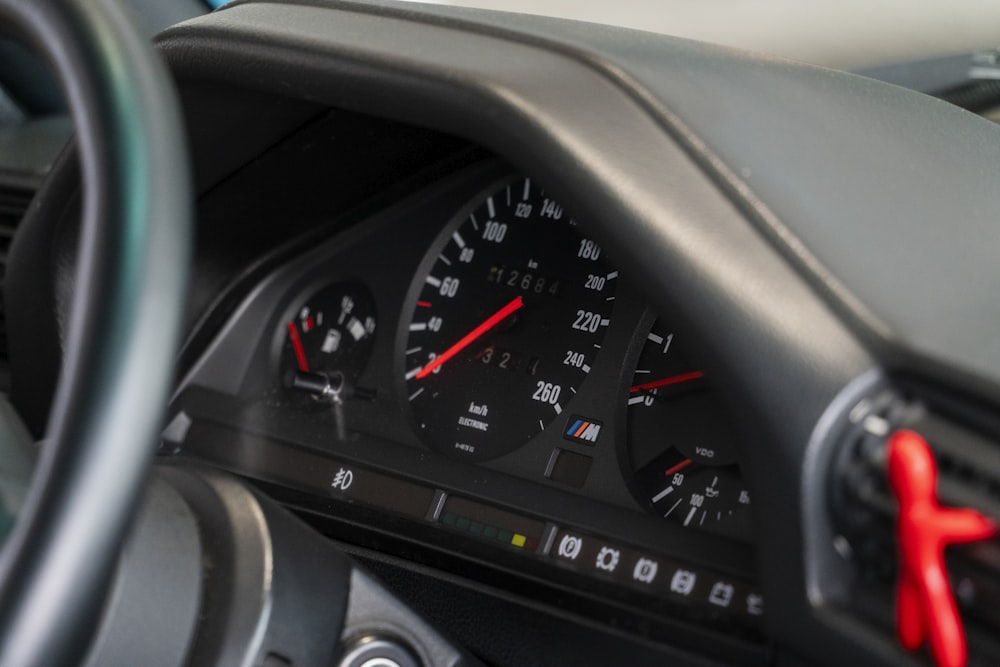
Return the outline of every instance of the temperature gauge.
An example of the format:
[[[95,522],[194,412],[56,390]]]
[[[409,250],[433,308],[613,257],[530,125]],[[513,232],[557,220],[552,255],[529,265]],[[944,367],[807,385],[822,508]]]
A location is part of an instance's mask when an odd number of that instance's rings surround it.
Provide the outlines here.
[[[317,382],[323,378],[352,382],[364,369],[372,350],[376,325],[373,301],[367,289],[358,284],[338,283],[322,289],[307,299],[282,326],[283,342],[280,359],[280,376],[282,385],[287,388],[299,388],[303,380]]]

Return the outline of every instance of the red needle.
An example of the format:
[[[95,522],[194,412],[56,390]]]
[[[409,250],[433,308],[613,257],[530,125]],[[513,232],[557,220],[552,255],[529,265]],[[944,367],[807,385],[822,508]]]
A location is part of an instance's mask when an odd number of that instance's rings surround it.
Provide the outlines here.
[[[700,370],[691,372],[657,380],[631,387],[630,393],[635,393],[641,391],[649,391],[661,387],[678,384],[685,382],[690,381],[704,377],[704,373]]]
[[[431,373],[502,321],[512,313],[524,306],[522,296],[518,296],[480,324],[440,355],[426,365],[415,375],[416,379],[422,379]]]
[[[309,370],[307,360],[299,334],[294,322],[288,322],[287,327],[288,331],[298,363],[300,370],[307,373]]]
[[[664,475],[668,477],[684,469],[694,462],[688,458],[680,462],[669,468],[664,471]]]

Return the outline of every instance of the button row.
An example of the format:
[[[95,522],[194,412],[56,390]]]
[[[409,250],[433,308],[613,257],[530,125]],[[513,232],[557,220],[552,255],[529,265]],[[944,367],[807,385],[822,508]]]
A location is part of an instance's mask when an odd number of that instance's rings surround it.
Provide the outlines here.
[[[552,542],[548,556],[558,562],[575,570],[611,579],[657,595],[690,602],[749,616],[763,615],[763,596],[741,582],[661,557],[653,557],[622,546],[564,530],[558,530]]]

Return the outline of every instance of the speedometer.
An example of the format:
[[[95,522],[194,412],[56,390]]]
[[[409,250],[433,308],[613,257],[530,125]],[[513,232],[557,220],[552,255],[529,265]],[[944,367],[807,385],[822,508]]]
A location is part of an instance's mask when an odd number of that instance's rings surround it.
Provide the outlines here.
[[[404,374],[406,395],[419,433],[428,445],[454,457],[477,460],[494,458],[520,447],[563,412],[594,363],[613,311],[617,271],[607,268],[599,244],[579,234],[574,220],[529,179],[521,179],[472,202],[466,214],[450,225],[435,243],[416,278],[406,330]]]

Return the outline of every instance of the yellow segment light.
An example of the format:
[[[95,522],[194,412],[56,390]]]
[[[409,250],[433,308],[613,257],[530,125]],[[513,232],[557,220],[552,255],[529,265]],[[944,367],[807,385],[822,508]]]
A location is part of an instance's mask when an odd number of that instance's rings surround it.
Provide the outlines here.
[[[526,536],[519,534],[514,534],[511,540],[511,544],[517,547],[524,547],[526,540]]]

